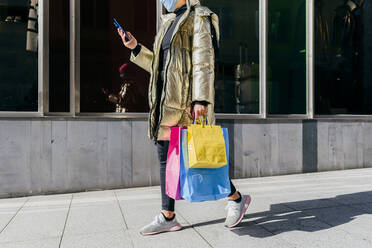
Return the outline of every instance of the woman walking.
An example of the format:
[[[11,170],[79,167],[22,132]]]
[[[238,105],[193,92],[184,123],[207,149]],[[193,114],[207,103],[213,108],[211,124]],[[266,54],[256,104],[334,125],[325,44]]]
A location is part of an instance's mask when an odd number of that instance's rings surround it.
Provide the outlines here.
[[[155,217],[155,220],[141,229],[141,234],[145,235],[156,234],[162,232],[179,230],[183,227],[177,222],[175,214],[175,201],[167,196],[165,192],[165,173],[171,126],[186,126],[192,123],[193,119],[197,119],[202,116],[207,116],[212,125],[215,121],[214,114],[214,42],[219,40],[218,17],[209,9],[200,5],[199,0],[160,0],[169,13],[162,17],[162,25],[155,39],[153,51],[138,43],[134,36],[129,31],[128,34],[131,39],[127,40],[123,32],[118,30],[125,46],[132,50],[131,61],[150,73],[149,98],[150,111],[149,116],[149,137],[156,142],[160,166],[160,173],[162,206],[161,213]],[[252,199],[247,195],[241,195],[230,181],[231,187],[231,193],[228,198],[226,226],[232,228],[240,223]]]

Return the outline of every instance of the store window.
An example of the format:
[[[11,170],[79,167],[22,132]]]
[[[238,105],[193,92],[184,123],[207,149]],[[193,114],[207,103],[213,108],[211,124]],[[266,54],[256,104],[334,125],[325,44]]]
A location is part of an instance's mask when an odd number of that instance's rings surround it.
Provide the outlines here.
[[[279,1],[269,0],[268,3],[269,8],[268,19],[268,62],[267,66],[268,100],[268,106],[269,114],[306,114],[306,57],[306,0],[283,0]]]
[[[38,111],[38,36],[39,32],[38,27],[38,0],[0,0],[0,93],[0,111]]]
[[[151,49],[156,32],[156,1],[120,0],[81,0],[81,31],[80,35],[81,39],[80,50],[80,112],[148,112],[148,92],[149,74],[135,65],[129,62],[130,55],[130,51],[124,47],[116,29],[113,24],[113,18],[117,19],[121,26],[132,33],[138,41]],[[122,65],[128,63],[127,67]]]
[[[372,1],[354,0],[347,0],[343,1],[337,0],[315,0],[315,7],[314,33],[315,41],[315,101],[317,114],[372,114],[372,5]]]
[[[221,37],[219,52],[216,58],[215,103],[215,111],[218,113],[234,113],[259,114],[259,0],[222,0],[218,1],[212,0],[202,0],[201,4],[208,7],[219,16]]]
[[[49,112],[70,112],[70,48],[69,41],[70,43],[69,22],[69,5],[70,1],[53,0],[49,0]]]

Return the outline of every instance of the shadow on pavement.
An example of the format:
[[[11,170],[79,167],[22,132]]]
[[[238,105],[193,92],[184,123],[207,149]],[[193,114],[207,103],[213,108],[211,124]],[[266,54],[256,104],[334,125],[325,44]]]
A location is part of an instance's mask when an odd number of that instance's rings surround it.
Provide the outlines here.
[[[263,238],[277,235],[284,232],[296,231],[314,232],[327,229],[350,222],[358,216],[365,214],[372,214],[372,191],[341,195],[335,197],[302,201],[281,203],[271,205],[269,211],[259,212],[250,214],[246,214],[242,222],[236,227],[230,230],[234,233],[240,236],[247,235],[259,238]],[[223,223],[224,219],[210,221],[196,224],[190,227],[197,227],[206,226],[214,224]]]

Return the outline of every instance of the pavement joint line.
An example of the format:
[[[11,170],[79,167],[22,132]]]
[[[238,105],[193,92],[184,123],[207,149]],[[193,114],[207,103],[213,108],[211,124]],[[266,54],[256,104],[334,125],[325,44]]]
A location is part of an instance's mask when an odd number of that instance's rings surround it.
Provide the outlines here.
[[[123,210],[121,206],[120,202],[115,191],[114,190],[114,194],[119,208],[124,222],[126,229],[129,230],[127,223],[124,216]]]
[[[71,198],[68,210],[65,221],[64,225],[60,239],[59,245],[58,247],[60,248],[61,246],[65,231],[67,224],[68,219],[70,212],[73,199],[73,194],[71,194]]]
[[[213,247],[206,238],[202,236],[196,228],[179,212],[176,213],[179,214],[188,224],[201,238],[203,240],[207,243],[206,244],[212,248],[213,248]]]
[[[13,216],[3,228],[4,229],[0,230],[0,234],[2,233],[13,220],[21,210],[26,204],[30,199],[28,197],[22,205],[21,205]]]
[[[127,230],[129,230],[129,228],[125,219],[125,218],[122,207],[121,206],[119,199],[118,199],[116,191],[114,191],[114,194],[119,208],[124,222],[126,229]],[[131,247],[134,247],[134,243],[132,238],[131,235],[128,234],[128,238],[129,238],[131,243]]]

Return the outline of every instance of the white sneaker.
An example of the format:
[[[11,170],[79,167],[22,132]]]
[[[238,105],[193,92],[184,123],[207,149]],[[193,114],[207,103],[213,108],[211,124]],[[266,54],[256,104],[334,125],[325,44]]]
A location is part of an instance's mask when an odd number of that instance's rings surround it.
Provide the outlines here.
[[[167,221],[161,212],[160,215],[156,216],[155,217],[154,221],[142,228],[140,232],[143,235],[150,235],[157,234],[162,232],[177,231],[181,229],[182,229],[182,225],[177,222],[176,218],[175,218],[171,221]]]
[[[227,216],[225,222],[225,226],[229,227],[230,228],[237,226],[242,220],[244,216],[247,209],[251,202],[251,197],[248,195],[243,195],[242,194],[240,203],[236,203],[235,201],[229,200],[227,205],[226,208],[228,212],[227,211]]]

